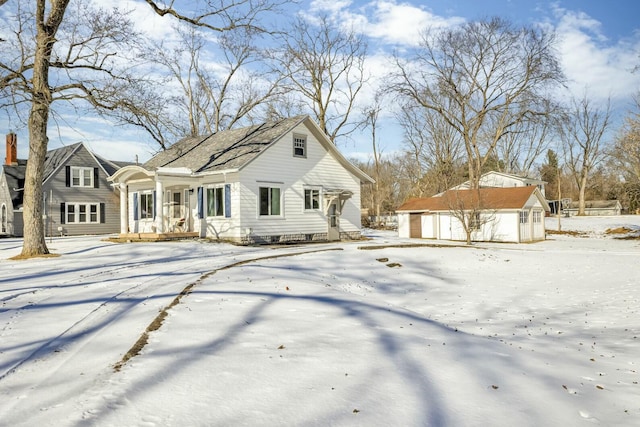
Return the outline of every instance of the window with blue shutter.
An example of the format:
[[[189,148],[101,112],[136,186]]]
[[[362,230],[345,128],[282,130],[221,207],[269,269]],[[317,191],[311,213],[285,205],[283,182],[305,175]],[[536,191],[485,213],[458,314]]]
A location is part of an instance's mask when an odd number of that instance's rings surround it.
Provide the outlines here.
[[[204,191],[203,187],[198,187],[197,190],[197,212],[199,220],[204,218],[204,202],[203,197]]]
[[[135,221],[139,219],[138,204],[138,193],[133,193],[133,220]]]
[[[226,219],[231,217],[231,185],[229,184],[225,184],[224,191],[224,203],[225,215]]]

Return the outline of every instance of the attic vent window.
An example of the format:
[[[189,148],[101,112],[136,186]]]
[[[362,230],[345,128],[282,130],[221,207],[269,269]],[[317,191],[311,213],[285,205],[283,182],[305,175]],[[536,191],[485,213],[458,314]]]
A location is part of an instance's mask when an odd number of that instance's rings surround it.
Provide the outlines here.
[[[293,153],[294,157],[306,157],[306,136],[302,135],[294,135],[293,138]]]

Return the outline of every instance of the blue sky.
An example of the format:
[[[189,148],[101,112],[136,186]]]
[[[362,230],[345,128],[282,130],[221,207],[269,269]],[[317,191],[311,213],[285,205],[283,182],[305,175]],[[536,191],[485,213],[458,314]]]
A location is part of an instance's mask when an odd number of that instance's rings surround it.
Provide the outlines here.
[[[291,13],[329,14],[341,22],[354,24],[368,39],[370,56],[368,62],[369,70],[374,77],[381,77],[388,68],[387,61],[393,50],[416,43],[420,28],[434,25],[442,27],[456,25],[462,22],[494,16],[501,16],[518,24],[545,25],[556,31],[561,62],[568,79],[567,94],[581,95],[586,89],[595,102],[605,102],[610,97],[619,119],[632,106],[632,95],[640,91],[640,72],[632,73],[632,68],[640,65],[640,1],[632,0],[560,0],[556,1],[516,0],[435,0],[428,1],[407,0],[302,0],[299,5],[291,8]],[[115,160],[134,161],[136,155],[141,162],[148,159],[156,148],[144,134],[138,131],[115,126],[101,118],[88,116],[76,117],[69,116],[67,121],[57,123],[51,128],[49,149],[82,141],[99,154]],[[142,0],[115,0],[119,5],[134,9],[145,29],[161,38],[168,31],[166,22],[151,14]],[[380,125],[381,145],[386,154],[402,149],[402,133],[389,115]],[[347,157],[366,159],[370,152],[369,132],[365,132],[339,144],[340,148]],[[19,141],[19,157],[26,158],[28,133],[20,123],[7,121],[5,116],[0,116],[0,128],[17,132]],[[373,78],[373,86],[382,80]],[[376,88],[370,87],[369,94]]]

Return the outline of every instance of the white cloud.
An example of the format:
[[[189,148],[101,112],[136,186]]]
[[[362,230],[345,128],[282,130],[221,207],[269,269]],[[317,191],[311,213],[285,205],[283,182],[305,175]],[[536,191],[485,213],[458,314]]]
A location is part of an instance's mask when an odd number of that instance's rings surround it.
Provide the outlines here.
[[[558,21],[555,26],[559,41],[559,51],[561,62],[568,79],[568,84],[570,92],[578,96],[582,95],[586,89],[589,96],[601,101],[611,97],[612,101],[628,97],[640,88],[640,74],[631,72],[638,63],[638,52],[640,52],[640,37],[612,41],[604,35],[600,22],[581,12],[568,11],[564,9],[555,9]]]
[[[361,7],[354,10],[349,9],[353,2],[348,1],[331,2],[327,0],[314,0],[310,11],[314,13],[323,12],[329,14],[344,25],[349,25],[371,38],[387,44],[414,46],[418,44],[421,38],[420,33],[427,28],[445,28],[461,24],[465,21],[463,17],[444,17],[435,15],[424,7],[394,0],[378,0],[370,2]]]
[[[176,33],[173,23],[175,20],[168,16],[163,17],[154,12],[149,5],[142,1],[136,0],[115,0],[108,7],[117,7],[121,10],[129,12],[129,16],[137,30],[144,33],[154,40],[159,42],[175,38]],[[103,2],[94,0],[97,6],[105,7]]]

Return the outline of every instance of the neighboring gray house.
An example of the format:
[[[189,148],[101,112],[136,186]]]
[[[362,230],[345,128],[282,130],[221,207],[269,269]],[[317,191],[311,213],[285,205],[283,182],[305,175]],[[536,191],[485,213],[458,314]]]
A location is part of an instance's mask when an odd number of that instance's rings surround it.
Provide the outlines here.
[[[621,215],[622,211],[622,206],[618,200],[598,200],[594,201],[585,201],[585,216],[610,216]],[[577,215],[579,208],[579,201],[571,201],[569,208],[563,208],[565,215],[572,216]]]
[[[116,172],[123,164],[106,160],[92,153],[81,142],[68,146],[48,151],[45,161],[43,186],[45,222],[45,235],[76,235],[117,233],[119,229],[119,209],[118,196],[107,180],[107,176]],[[6,136],[6,159],[0,170],[0,236],[23,236],[23,202],[24,184],[27,160],[17,159],[17,136],[11,133]]]
[[[360,237],[360,188],[362,183],[372,183],[372,179],[345,159],[313,120],[305,115],[196,137],[185,137],[141,166],[125,166],[109,178],[119,187],[121,200],[121,237],[129,239],[162,239],[192,236],[207,237],[247,243],[263,243],[312,240],[331,240]]]

